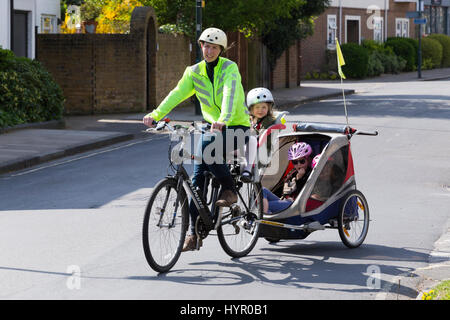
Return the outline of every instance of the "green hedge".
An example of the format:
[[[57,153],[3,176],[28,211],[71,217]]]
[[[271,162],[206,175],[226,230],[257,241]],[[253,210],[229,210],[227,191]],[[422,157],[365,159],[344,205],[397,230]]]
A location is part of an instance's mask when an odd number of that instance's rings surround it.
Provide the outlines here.
[[[443,54],[443,47],[440,43],[440,42],[436,40],[429,37],[426,37],[421,39],[422,51],[422,59],[424,60],[431,59],[432,65],[433,68],[441,66]]]
[[[361,45],[369,51],[368,72],[368,76],[377,76],[383,73],[392,73],[396,74],[404,70],[406,65],[406,60],[398,56],[396,56],[391,47],[385,47],[384,44],[379,43],[373,40],[364,40]]]
[[[413,43],[410,39],[406,38],[396,37],[391,37],[386,40],[385,45],[386,47],[390,47],[396,55],[402,57],[406,62],[405,71],[411,71],[415,69],[416,63],[417,51]]]
[[[62,117],[64,105],[64,97],[61,89],[52,77],[38,61],[16,56],[11,51],[0,48],[0,128],[12,126],[19,124],[25,123],[46,121],[58,119]]]
[[[351,78],[365,78],[368,74],[369,50],[355,43],[346,43],[341,46],[342,53],[344,57],[345,65],[341,68],[345,76]]]
[[[442,45],[443,49],[441,65],[443,67],[450,67],[450,36],[449,36],[442,34],[432,34],[427,37],[436,40]]]

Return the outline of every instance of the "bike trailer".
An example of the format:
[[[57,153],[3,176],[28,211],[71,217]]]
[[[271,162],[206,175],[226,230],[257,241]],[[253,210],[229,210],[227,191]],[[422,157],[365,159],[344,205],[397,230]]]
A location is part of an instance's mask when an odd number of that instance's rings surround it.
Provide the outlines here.
[[[290,207],[282,211],[270,214],[264,214],[264,221],[261,225],[260,237],[276,239],[303,239],[313,231],[324,229],[324,225],[334,223],[333,219],[337,217],[342,206],[343,198],[352,190],[356,190],[356,185],[352,155],[350,145],[350,137],[347,126],[341,125],[315,123],[294,124],[294,131],[289,133],[281,134],[275,139],[270,164],[260,170],[261,185],[281,197],[280,189],[283,179],[293,167],[287,157],[289,148],[296,142],[305,142],[311,145],[313,150],[312,157],[320,154],[320,158],[312,170],[308,179],[302,190]]]

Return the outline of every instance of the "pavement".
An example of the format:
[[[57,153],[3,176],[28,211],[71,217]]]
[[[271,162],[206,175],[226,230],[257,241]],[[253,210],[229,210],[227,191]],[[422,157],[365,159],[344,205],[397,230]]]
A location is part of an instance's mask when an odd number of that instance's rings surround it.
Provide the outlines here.
[[[126,141],[143,137],[149,133],[144,133],[146,128],[142,123],[142,119],[145,113],[132,113],[128,114],[110,114],[79,116],[66,116],[63,120],[17,126],[12,128],[0,129],[0,175],[14,171],[25,169],[45,162]],[[300,87],[272,90],[278,110],[287,110],[307,102],[342,96],[342,87],[339,81],[303,81]],[[437,243],[438,244],[430,259],[430,267],[419,270],[424,280],[421,292],[425,291],[437,282],[446,279],[450,279],[450,225],[447,231]],[[445,79],[450,78],[450,68],[443,69],[424,70],[419,80],[417,72],[402,73],[395,75],[387,75],[358,81],[352,80],[345,80],[344,92],[346,96],[356,92],[351,85],[358,83],[412,81],[422,80],[425,81]],[[195,114],[193,105],[174,108],[169,115],[172,121],[188,122],[201,120],[202,116]]]

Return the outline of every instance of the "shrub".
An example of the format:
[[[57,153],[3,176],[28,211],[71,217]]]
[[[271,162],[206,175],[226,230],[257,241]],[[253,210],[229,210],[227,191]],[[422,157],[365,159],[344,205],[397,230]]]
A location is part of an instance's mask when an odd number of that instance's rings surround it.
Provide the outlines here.
[[[388,55],[384,55],[383,58],[382,63],[383,61],[384,71],[385,73],[389,73],[396,74],[404,70],[405,70],[407,61],[401,57],[394,54],[390,54]]]
[[[430,38],[439,41],[443,48],[443,52],[441,64],[442,67],[450,67],[450,36],[449,36],[442,34],[432,34],[427,38]]]
[[[428,70],[433,68],[433,63],[431,58],[426,58],[422,60],[421,70]]]
[[[398,37],[393,38],[388,38],[384,45],[387,47],[391,47],[393,51],[396,55],[401,57],[406,60],[406,64],[405,71],[412,71],[416,63],[416,51],[411,41],[406,38],[402,38]]]
[[[421,40],[422,48],[422,59],[424,60],[429,58],[432,62],[433,68],[441,66],[442,59],[443,53],[443,48],[439,41],[436,40],[428,37],[426,37]]]
[[[343,72],[346,77],[355,78],[362,78],[366,77],[368,72],[368,68],[369,54],[367,49],[354,43],[346,43],[341,46],[343,56],[346,64],[342,68]]]
[[[376,51],[374,51],[369,55],[368,64],[368,70],[367,75],[370,76],[378,76],[383,73],[384,73],[384,67],[382,61],[383,56],[380,52]]]
[[[361,44],[361,45],[369,51],[369,53],[371,53],[375,51],[382,52],[385,50],[384,45],[374,40],[370,40],[370,39],[368,40],[363,40]]]
[[[418,58],[418,41],[417,39],[407,38],[402,38],[413,46],[414,50],[414,66],[417,66]]]
[[[49,74],[38,61],[16,56],[9,50],[0,49],[0,127],[14,126],[18,124],[32,122],[47,121],[61,118],[63,113],[64,99],[61,89]]]
[[[369,52],[369,60],[368,75],[371,76],[378,75],[382,73],[398,73],[404,70],[406,64],[406,60],[395,54],[392,47],[386,46],[380,43],[373,40],[362,40],[362,46],[366,48]]]

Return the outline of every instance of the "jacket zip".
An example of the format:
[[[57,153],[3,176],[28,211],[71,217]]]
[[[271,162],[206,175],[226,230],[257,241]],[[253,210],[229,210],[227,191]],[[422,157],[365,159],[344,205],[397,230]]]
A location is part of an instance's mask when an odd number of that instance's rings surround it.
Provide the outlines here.
[[[215,98],[215,94],[214,83],[211,82],[208,76],[206,76],[206,80],[207,78],[208,82],[212,84],[212,88],[213,102],[214,106],[218,107],[219,113],[221,113],[221,109],[216,103]],[[204,77],[205,79],[205,76],[201,75]],[[215,76],[214,79],[215,81]]]

